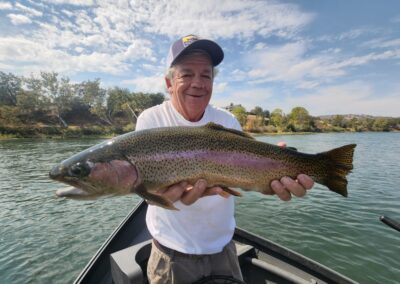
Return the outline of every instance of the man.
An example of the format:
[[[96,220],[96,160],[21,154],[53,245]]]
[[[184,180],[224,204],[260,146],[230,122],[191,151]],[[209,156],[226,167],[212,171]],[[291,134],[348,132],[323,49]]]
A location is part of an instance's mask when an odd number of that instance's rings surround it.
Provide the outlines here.
[[[208,275],[227,275],[238,279],[242,279],[234,245],[232,241],[235,226],[234,213],[234,200],[232,196],[228,196],[218,187],[208,188],[206,180],[200,179],[193,186],[184,181],[158,192],[172,201],[179,211],[167,210],[157,206],[149,205],[146,220],[148,228],[153,238],[152,251],[147,269],[150,283],[192,283]],[[220,46],[215,42],[190,35],[178,40],[172,44],[167,61],[168,72],[165,79],[167,88],[170,95],[170,101],[146,110],[139,116],[136,127],[137,130],[159,127],[180,126],[200,126],[210,122],[215,122],[229,128],[241,129],[240,125],[233,115],[226,111],[208,104],[211,98],[216,66],[223,60],[224,54]],[[271,187],[281,200],[290,200],[292,194],[301,198],[313,185],[313,180],[305,175],[298,175],[297,182],[287,177],[272,182]]]

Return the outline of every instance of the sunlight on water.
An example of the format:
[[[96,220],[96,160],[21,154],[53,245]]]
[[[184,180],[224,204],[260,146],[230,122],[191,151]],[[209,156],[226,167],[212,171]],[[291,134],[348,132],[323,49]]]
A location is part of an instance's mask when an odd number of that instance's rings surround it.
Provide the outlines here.
[[[273,143],[283,140],[303,152],[313,153],[327,150],[345,144],[356,143],[355,169],[349,178],[349,198],[344,198],[318,185],[304,198],[285,203],[272,196],[263,197],[256,193],[246,193],[237,202],[236,217],[239,226],[277,242],[309,257],[361,283],[398,283],[400,272],[400,233],[382,224],[378,219],[382,213],[400,220],[400,175],[398,169],[400,162],[400,133],[356,133],[352,134],[322,134],[295,136],[283,136],[257,137],[262,141]],[[69,283],[73,281],[96,251],[119,223],[140,200],[135,196],[112,198],[103,198],[93,201],[79,201],[56,198],[54,192],[64,185],[49,180],[48,172],[54,164],[81,150],[100,142],[102,140],[9,140],[0,142],[0,220],[0,274],[2,283]]]

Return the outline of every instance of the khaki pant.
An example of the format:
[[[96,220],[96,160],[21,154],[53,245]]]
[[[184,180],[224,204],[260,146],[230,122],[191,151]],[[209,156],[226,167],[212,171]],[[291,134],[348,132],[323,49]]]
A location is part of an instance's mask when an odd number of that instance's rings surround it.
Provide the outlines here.
[[[236,248],[234,242],[232,241],[224,247],[222,252],[215,254],[194,256],[196,255],[183,255],[179,253],[175,253],[170,251],[162,251],[152,242],[152,249],[148,264],[147,271],[148,279],[151,284],[172,283],[181,284],[192,283],[206,276],[213,275],[220,275],[231,276],[242,281],[242,276],[236,252]]]

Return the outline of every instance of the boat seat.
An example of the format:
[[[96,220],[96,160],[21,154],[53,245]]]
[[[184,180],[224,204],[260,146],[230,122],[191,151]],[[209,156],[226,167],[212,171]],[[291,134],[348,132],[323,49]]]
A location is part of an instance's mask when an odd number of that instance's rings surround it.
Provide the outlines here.
[[[236,249],[239,262],[241,265],[245,262],[246,258],[251,257],[255,257],[256,255],[255,249],[253,246],[245,244],[240,244],[242,243],[235,242]]]
[[[145,283],[146,279],[146,271],[147,261],[151,251],[151,239],[116,252],[110,255],[111,269],[112,279],[115,284],[124,284]]]
[[[111,269],[112,279],[115,284],[127,284],[146,283],[146,271],[147,261],[151,251],[151,244],[152,240],[148,240],[141,243],[137,244],[116,252],[110,255]],[[245,258],[253,256],[255,254],[253,246],[241,244],[235,242],[238,258],[241,263]]]

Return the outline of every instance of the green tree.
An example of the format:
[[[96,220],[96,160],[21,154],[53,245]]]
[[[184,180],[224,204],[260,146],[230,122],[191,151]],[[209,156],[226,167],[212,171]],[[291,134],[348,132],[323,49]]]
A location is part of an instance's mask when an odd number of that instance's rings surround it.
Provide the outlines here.
[[[58,78],[58,73],[54,72],[40,72],[40,77],[36,78],[32,76],[29,78],[24,78],[24,82],[26,87],[26,91],[30,92],[31,95],[36,95],[37,99],[34,101],[37,103],[36,108],[47,109],[51,113],[57,117],[60,123],[64,126],[68,126],[63,116],[70,108],[71,104],[69,100],[70,98],[65,97],[65,84],[69,84],[69,79],[64,78],[61,82],[62,86],[62,92],[60,92],[60,82]]]
[[[273,110],[270,116],[270,123],[274,126],[280,129],[281,130],[284,128],[285,124],[285,115],[282,110],[278,108]]]
[[[98,78],[94,80],[89,80],[79,83],[76,87],[78,91],[80,99],[82,100],[82,103],[87,105],[91,108],[97,106],[105,104],[106,98],[106,94],[107,94],[106,90],[100,87],[100,79]]]
[[[75,88],[79,98],[80,103],[87,107],[90,113],[91,113],[98,117],[99,119],[108,124],[111,125],[112,123],[108,114],[106,100],[107,91],[100,86],[100,79],[98,78],[94,80],[88,80],[75,85]]]
[[[358,127],[359,129],[358,125],[359,123],[357,118],[356,117],[352,117],[352,118],[348,120],[347,125],[348,128],[350,128],[355,131],[358,131]]]
[[[240,104],[238,105],[233,106],[231,111],[237,119],[242,127],[246,124],[247,117],[247,113],[245,108],[241,105]]]
[[[8,74],[5,73],[0,71],[0,105],[6,105],[15,106],[17,102],[17,94],[21,89],[22,79],[10,73]]]
[[[390,124],[388,119],[386,118],[376,118],[372,126],[372,130],[377,131],[389,131],[390,129]]]
[[[295,107],[288,116],[289,118],[289,122],[293,127],[295,131],[305,131],[310,130],[311,126],[311,116],[310,116],[308,111],[303,107]]]
[[[263,126],[265,123],[265,118],[263,109],[259,106],[257,106],[250,112],[253,113],[255,116],[256,114],[256,123],[255,127]]]
[[[17,115],[23,120],[29,120],[29,122],[34,122],[35,114],[47,111],[47,107],[49,103],[49,99],[46,97],[33,91],[20,90],[17,95],[17,104],[16,102],[17,110]]]
[[[344,116],[342,115],[335,115],[332,120],[332,125],[337,127],[346,128],[346,124],[347,124]]]
[[[165,100],[165,96],[161,93],[153,93],[149,94],[150,99],[149,102],[149,107],[150,107],[161,104]]]
[[[107,90],[106,115],[109,120],[112,121],[113,117],[117,114],[123,112],[126,108],[125,104],[129,103],[130,99],[130,92],[127,88],[123,89],[119,87],[114,87]]]
[[[369,131],[373,130],[373,126],[374,120],[372,118],[366,117],[362,117],[360,120],[360,129],[364,131]]]

